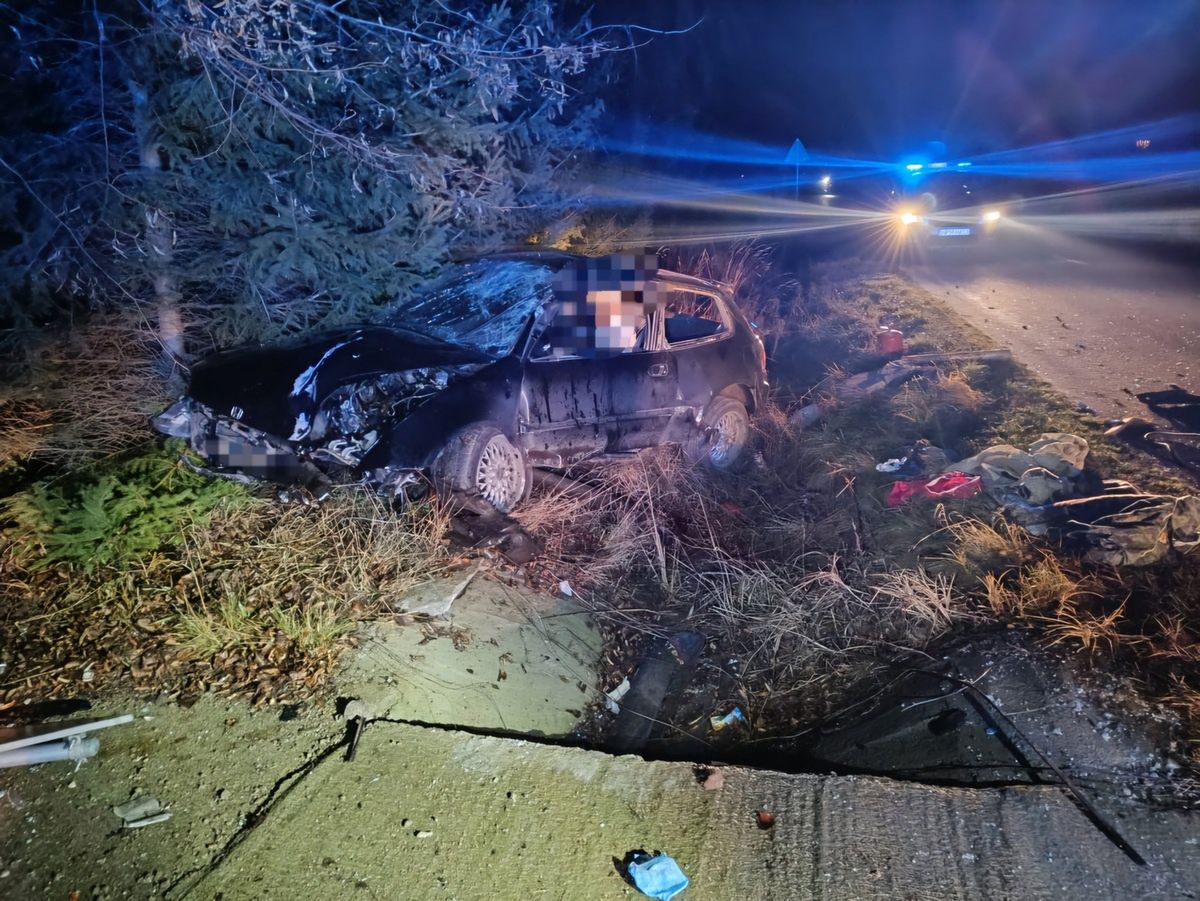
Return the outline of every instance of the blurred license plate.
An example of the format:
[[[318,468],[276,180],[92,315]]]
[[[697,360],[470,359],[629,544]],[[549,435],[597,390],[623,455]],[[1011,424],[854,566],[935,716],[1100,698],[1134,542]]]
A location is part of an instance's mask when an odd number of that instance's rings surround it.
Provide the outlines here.
[[[968,227],[940,227],[936,233],[940,236],[969,236],[972,230]]]

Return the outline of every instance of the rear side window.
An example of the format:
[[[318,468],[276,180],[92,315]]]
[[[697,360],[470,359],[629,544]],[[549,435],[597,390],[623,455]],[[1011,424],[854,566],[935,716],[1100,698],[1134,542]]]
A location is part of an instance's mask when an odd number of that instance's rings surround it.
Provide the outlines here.
[[[716,337],[727,333],[730,329],[730,324],[718,300],[713,296],[691,291],[672,290],[666,294],[664,329],[666,344],[670,346]]]

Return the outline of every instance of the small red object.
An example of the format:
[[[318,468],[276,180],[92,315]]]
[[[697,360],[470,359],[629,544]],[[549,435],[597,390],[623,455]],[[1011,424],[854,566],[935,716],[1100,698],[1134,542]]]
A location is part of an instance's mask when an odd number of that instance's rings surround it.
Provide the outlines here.
[[[905,354],[905,340],[904,335],[901,331],[884,326],[876,335],[877,351],[883,354],[899,356]]]
[[[903,480],[893,483],[886,501],[889,507],[901,506],[916,497],[928,497],[936,499],[949,498],[967,498],[982,491],[982,481],[980,476],[953,471],[941,474],[929,480]]]
[[[978,493],[982,490],[982,480],[980,476],[954,471],[941,474],[928,481],[924,487],[924,493],[933,498],[951,497],[956,498],[966,498]]]
[[[774,814],[766,810],[758,810],[756,813],[756,821],[759,828],[765,830],[772,828],[775,823],[775,818]]]

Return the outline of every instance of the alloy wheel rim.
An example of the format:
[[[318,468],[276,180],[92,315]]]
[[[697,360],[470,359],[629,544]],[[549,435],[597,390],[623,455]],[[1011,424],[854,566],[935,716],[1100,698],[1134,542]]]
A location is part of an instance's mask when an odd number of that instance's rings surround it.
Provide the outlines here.
[[[519,452],[502,436],[496,435],[488,441],[481,452],[476,478],[476,488],[482,497],[502,512],[508,512],[523,492],[525,475]]]
[[[710,451],[710,458],[714,464],[721,465],[727,464],[732,459],[735,449],[743,443],[745,435],[745,427],[741,418],[733,411],[728,411],[720,416],[712,426],[716,437]]]

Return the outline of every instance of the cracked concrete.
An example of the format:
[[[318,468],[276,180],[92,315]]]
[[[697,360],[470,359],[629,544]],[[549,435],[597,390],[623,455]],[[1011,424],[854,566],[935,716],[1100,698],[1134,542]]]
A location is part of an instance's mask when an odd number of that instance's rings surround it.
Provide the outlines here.
[[[205,695],[191,708],[114,699],[96,705],[93,715],[137,712],[136,722],[103,733],[100,756],[75,772],[67,762],[0,772],[0,897],[92,899],[174,897],[212,898],[572,899],[633,897],[612,864],[632,849],[666,850],[693,880],[685,899],[914,898],[1188,898],[1200,883],[1200,832],[1195,813],[1163,809],[1121,791],[1119,781],[1092,782],[1098,804],[1150,863],[1138,868],[1055,787],[941,788],[874,777],[796,775],[726,766],[722,790],[702,790],[691,766],[461,731],[453,726],[563,734],[591,689],[586,680],[600,641],[574,605],[491,587],[481,595],[463,596],[449,622],[393,627],[362,649],[338,682],[342,693],[359,693],[379,715],[447,724],[435,727],[373,721],[365,729],[354,762],[343,761],[344,723],[334,718],[332,701],[307,707],[298,719]],[[150,794],[172,813],[168,822],[126,831],[111,807]],[[1123,757],[1098,759],[1102,775],[1127,758],[1144,762],[1145,749],[1119,740]],[[1078,749],[1099,736],[1079,723],[1064,731]],[[1004,704],[1017,715],[1031,700],[1005,689]],[[775,827],[762,831],[754,822],[758,808],[775,813]]]

